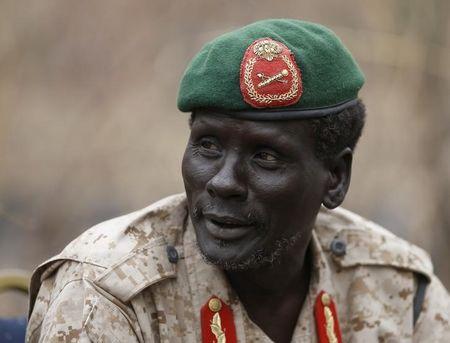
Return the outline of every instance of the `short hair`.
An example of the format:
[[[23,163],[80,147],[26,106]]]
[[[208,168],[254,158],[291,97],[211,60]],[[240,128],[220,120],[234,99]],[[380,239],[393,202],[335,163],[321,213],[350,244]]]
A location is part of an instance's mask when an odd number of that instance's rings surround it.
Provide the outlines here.
[[[336,114],[329,115],[319,118],[306,120],[312,129],[315,142],[314,151],[317,158],[322,161],[326,161],[335,156],[347,147],[354,150],[361,135],[365,122],[366,113],[364,104],[360,98],[356,103],[346,108],[342,111]],[[195,118],[195,111],[193,111],[189,119],[189,126],[191,127]]]
[[[315,151],[316,157],[322,161],[326,161],[335,156],[347,147],[354,150],[362,133],[365,122],[366,115],[365,106],[360,98],[356,103],[348,107],[339,113],[315,119],[308,120],[313,132],[315,143]]]

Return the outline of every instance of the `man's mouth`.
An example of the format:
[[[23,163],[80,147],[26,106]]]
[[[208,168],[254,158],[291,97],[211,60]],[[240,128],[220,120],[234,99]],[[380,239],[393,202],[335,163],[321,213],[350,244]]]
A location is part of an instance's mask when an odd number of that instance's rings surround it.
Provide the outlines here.
[[[235,240],[239,239],[248,234],[255,227],[255,223],[247,220],[226,215],[220,215],[212,213],[203,213],[205,218],[207,231],[216,239],[228,241]]]

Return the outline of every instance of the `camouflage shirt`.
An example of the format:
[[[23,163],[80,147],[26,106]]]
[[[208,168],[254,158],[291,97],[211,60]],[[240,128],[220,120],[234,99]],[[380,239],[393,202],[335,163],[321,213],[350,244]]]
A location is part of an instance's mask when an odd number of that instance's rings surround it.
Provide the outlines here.
[[[197,249],[195,235],[187,213],[185,194],[164,199],[144,209],[100,224],[88,230],[66,247],[60,254],[41,265],[34,273],[31,286],[30,315],[27,333],[27,342],[201,342],[200,309],[213,294],[229,304],[233,312],[238,342],[272,342],[262,330],[252,322],[221,270],[204,262]],[[334,298],[344,342],[448,342],[450,335],[449,321],[450,301],[448,293],[433,273],[430,260],[424,251],[402,240],[371,222],[343,209],[328,210],[322,209],[318,215],[311,244],[313,255],[313,273],[308,294],[298,319],[292,342],[317,342],[313,310],[314,302],[321,289],[326,291]],[[420,277],[428,282],[420,314],[414,324],[413,316],[414,299]],[[171,263],[168,257],[168,251],[172,254]],[[174,248],[178,254],[173,258]]]

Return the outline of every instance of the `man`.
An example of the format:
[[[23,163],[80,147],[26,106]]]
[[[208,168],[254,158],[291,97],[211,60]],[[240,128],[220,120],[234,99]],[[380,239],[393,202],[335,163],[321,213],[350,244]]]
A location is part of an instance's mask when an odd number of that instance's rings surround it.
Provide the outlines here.
[[[365,79],[352,56],[332,32],[320,25],[294,20],[264,20],[221,36],[204,46],[188,67],[181,82],[178,104],[180,111],[191,112],[191,133],[182,164],[182,171],[186,194],[172,196],[137,212],[105,222],[87,231],[64,249],[62,253],[38,267],[32,281],[30,316],[27,337],[29,342],[239,342],[396,342],[413,341],[442,342],[450,337],[448,293],[433,273],[431,263],[425,252],[361,217],[339,208],[349,187],[353,152],[364,123],[365,109],[357,95]]]

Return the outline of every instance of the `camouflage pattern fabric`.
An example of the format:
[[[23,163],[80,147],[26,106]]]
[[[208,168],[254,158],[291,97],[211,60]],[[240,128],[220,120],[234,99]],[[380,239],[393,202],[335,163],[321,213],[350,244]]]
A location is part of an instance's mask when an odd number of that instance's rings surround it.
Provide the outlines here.
[[[201,342],[200,309],[213,294],[231,306],[234,316],[238,342],[272,342],[261,329],[252,322],[221,270],[204,262],[196,247],[195,234],[187,213],[185,195],[179,194],[162,200],[140,211],[102,223],[88,230],[66,247],[63,252],[40,266],[34,273],[31,285],[30,314],[26,340],[30,342]],[[430,259],[424,251],[402,240],[379,226],[344,209],[327,210],[321,209],[313,233],[312,246],[314,267],[309,292],[299,318],[292,338],[292,342],[317,342],[312,306],[318,293],[323,289],[332,296],[336,305],[344,342],[448,342],[450,335],[449,319],[450,299],[446,290],[433,273]],[[413,326],[413,300],[417,286],[416,275],[422,275],[429,280],[421,313]],[[166,246],[175,246],[179,257],[177,263],[169,263]],[[347,251],[338,253],[330,247],[336,238],[345,243]]]

